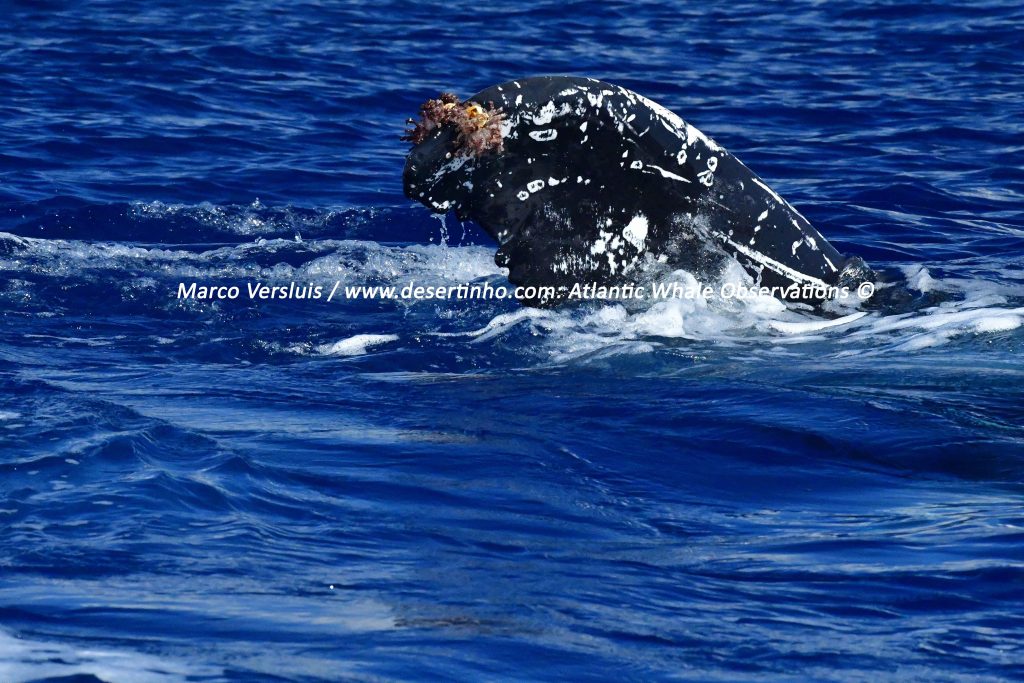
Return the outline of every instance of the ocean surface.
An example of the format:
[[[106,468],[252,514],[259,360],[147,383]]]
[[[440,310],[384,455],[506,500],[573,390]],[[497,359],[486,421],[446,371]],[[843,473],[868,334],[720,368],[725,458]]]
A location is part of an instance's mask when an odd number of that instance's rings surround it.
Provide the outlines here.
[[[0,681],[84,683],[387,680],[994,681],[1024,678],[1024,7],[1008,2],[465,2],[229,2],[219,5],[153,1],[1,3],[0,25]],[[489,239],[477,226],[436,218],[401,195],[404,120],[427,98],[449,89],[464,97],[493,83],[536,74],[590,75],[634,89],[673,110],[735,154],[810,219],[836,247],[904,280],[916,304],[836,319],[766,299],[585,302],[539,311],[508,300],[178,300],[178,283],[279,286],[505,284]]]

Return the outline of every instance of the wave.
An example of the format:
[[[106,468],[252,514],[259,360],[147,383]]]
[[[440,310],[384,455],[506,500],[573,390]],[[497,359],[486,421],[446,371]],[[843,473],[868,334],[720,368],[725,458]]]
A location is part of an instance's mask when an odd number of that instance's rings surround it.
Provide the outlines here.
[[[334,299],[330,304],[320,301],[203,301],[177,298],[179,283],[286,286],[293,283],[330,289],[336,286],[453,286],[476,283],[507,285],[504,272],[493,264],[493,247],[475,244],[469,227],[429,219],[426,228],[406,219],[423,213],[392,210],[305,211],[292,208],[189,206],[137,204],[106,209],[122,217],[113,233],[92,214],[34,226],[44,237],[0,232],[0,272],[8,278],[2,299],[24,314],[45,317],[54,313],[153,316],[183,323],[203,321],[208,333],[198,335],[205,353],[220,340],[241,345],[247,354],[294,355],[357,356],[418,346],[499,344],[521,358],[558,363],[599,356],[645,353],[682,348],[721,350],[814,345],[815,353],[835,356],[914,352],[966,339],[988,344],[1018,333],[1024,314],[1024,274],[1013,263],[988,258],[937,264],[880,263],[900,275],[900,284],[917,297],[915,305],[891,311],[854,303],[833,307],[826,315],[764,295],[736,298],[723,295],[723,286],[738,288],[754,284],[734,262],[702,283],[697,274],[654,267],[641,275],[649,286],[678,284],[689,291],[711,284],[714,292],[674,299],[582,302],[552,310],[524,309],[511,299],[422,301]],[[194,331],[182,336],[170,331],[149,340],[169,354],[197,340]],[[258,322],[293,320],[304,330],[277,338]],[[254,325],[249,331],[237,327],[243,320]],[[104,343],[94,336],[78,343]],[[435,244],[421,243],[428,234]],[[64,334],[64,344],[76,339]]]
[[[9,217],[2,222],[4,232],[14,235],[33,238],[136,243],[140,244],[195,246],[251,242],[257,239],[374,239],[389,242],[416,242],[438,232],[439,222],[422,210],[399,207],[306,208],[295,206],[268,206],[257,200],[247,205],[184,204],[159,202],[123,202],[98,204],[67,197],[57,197],[49,200],[5,207]],[[490,239],[483,233],[464,225],[459,243],[482,243]]]
[[[84,646],[17,636],[0,630],[0,679],[10,683],[47,680],[73,680],[87,683],[183,683],[200,679],[211,683],[224,680],[222,668],[171,660],[163,657],[94,645]]]

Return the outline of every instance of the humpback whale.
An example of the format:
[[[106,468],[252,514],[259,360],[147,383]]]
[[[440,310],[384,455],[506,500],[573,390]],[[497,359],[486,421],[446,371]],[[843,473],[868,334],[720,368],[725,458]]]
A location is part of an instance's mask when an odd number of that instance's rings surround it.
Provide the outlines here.
[[[844,257],[792,206],[725,149],[671,111],[625,88],[590,78],[544,76],[511,81],[482,90],[463,102],[451,93],[425,103],[404,139],[413,143],[404,168],[403,183],[406,196],[437,212],[454,212],[461,220],[472,219],[499,243],[495,263],[508,269],[508,279],[515,285],[552,286],[556,294],[523,302],[535,306],[556,305],[574,283],[620,284],[636,277],[648,261],[705,274],[724,258],[736,258],[758,285],[787,290],[796,298],[824,299],[829,288],[858,283],[873,274],[859,257]]]

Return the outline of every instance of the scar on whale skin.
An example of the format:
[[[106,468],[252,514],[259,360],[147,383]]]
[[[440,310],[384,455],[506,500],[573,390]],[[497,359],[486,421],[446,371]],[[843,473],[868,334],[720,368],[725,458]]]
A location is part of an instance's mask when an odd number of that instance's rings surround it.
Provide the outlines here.
[[[874,275],[859,257],[844,257],[794,208],[725,149],[667,109],[626,88],[587,78],[547,76],[512,81],[485,89],[463,102],[449,92],[422,105],[419,119],[403,138],[413,143],[402,175],[405,194],[436,212],[454,211],[462,219],[472,219],[499,243],[495,263],[509,269],[509,280],[516,285],[553,286],[555,297],[523,301],[529,305],[545,306],[559,303],[575,283],[621,284],[631,281],[647,258],[704,275],[729,256],[738,260],[759,285],[784,288],[793,285],[820,288],[850,286]]]

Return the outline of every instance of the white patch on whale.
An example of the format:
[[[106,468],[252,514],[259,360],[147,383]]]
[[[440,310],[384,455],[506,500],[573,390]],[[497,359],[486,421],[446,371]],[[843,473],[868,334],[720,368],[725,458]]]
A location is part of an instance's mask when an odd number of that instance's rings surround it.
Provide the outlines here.
[[[551,122],[556,112],[555,106],[553,101],[550,101],[542,107],[538,113],[533,116],[533,123],[536,125],[546,125]]]
[[[650,108],[664,120],[667,129],[676,134],[685,134],[688,146],[699,140],[703,142],[714,151],[722,150],[720,146],[696,128],[683,121],[678,115],[659,104],[648,99],[642,95],[636,94],[637,99]]]
[[[823,288],[827,288],[828,284],[819,279],[800,272],[764,254],[732,240],[727,236],[721,233],[716,233],[720,238],[742,254],[760,263],[779,274],[787,277],[795,282],[811,284]]]
[[[691,180],[671,172],[661,167],[654,164],[648,164],[646,167],[656,169],[664,178],[682,182],[691,183]]]
[[[629,222],[623,231],[623,238],[632,244],[637,249],[642,251],[645,247],[645,243],[648,232],[648,222],[646,217],[642,214],[638,214]]]

